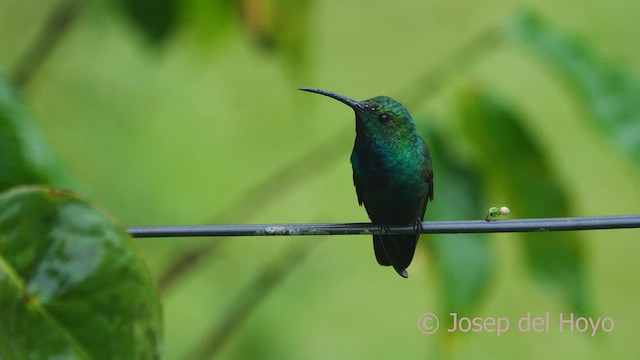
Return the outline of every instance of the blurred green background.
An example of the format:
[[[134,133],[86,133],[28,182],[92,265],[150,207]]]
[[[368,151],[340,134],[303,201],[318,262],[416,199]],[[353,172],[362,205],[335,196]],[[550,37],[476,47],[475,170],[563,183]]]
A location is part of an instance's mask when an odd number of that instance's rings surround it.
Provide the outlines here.
[[[295,90],[302,85],[327,89],[358,99],[388,94],[407,106],[434,155],[435,201],[427,210],[426,220],[483,219],[489,206],[510,206],[512,218],[633,214],[640,212],[640,108],[638,3],[623,1],[430,1],[328,1],[256,0],[72,1],[0,0],[0,101],[5,159],[24,161],[26,175],[5,181],[3,187],[22,182],[46,182],[74,190],[98,203],[128,226],[226,223],[367,222],[365,209],[358,207],[348,160],[354,136],[353,114],[341,104]],[[138,241],[159,284],[165,319],[164,359],[229,358],[287,358],[596,359],[640,358],[640,278],[637,274],[638,230],[614,230],[568,233],[423,236],[406,281],[376,263],[368,236],[236,238],[226,239],[144,239]],[[508,317],[512,327],[507,334],[446,332],[449,312],[471,317]],[[558,314],[613,318],[616,328],[610,333],[559,332]],[[529,312],[535,317],[550,313],[550,331],[542,333],[520,333],[515,327],[517,320]],[[426,311],[440,316],[441,328],[435,335],[424,335],[416,325]],[[9,156],[9,137],[29,151]],[[22,170],[4,167],[5,174],[18,174]]]

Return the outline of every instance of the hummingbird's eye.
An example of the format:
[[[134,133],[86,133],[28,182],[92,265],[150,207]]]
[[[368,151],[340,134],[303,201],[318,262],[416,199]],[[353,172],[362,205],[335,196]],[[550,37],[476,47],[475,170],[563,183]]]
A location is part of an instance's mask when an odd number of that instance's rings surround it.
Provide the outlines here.
[[[390,120],[389,115],[383,113],[379,115],[379,121],[382,123],[386,123]]]

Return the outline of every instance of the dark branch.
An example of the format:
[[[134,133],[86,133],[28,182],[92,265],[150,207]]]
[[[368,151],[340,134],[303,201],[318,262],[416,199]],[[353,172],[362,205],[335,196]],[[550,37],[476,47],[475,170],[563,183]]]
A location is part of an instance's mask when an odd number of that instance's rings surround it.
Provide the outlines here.
[[[317,223],[315,224],[281,224],[261,225],[257,224],[237,225],[168,226],[148,227],[132,227],[127,230],[131,236],[139,238],[150,237],[248,236],[318,235],[408,234],[417,232],[413,226],[394,226],[385,231],[379,226],[368,223],[357,223],[329,224]],[[530,219],[501,220],[491,221],[479,220],[423,222],[421,233],[486,233],[509,232],[535,232],[635,228],[640,228],[640,215],[610,216],[588,217]]]
[[[13,74],[12,80],[15,86],[21,89],[25,87],[39,67],[43,64],[46,59],[62,38],[76,18],[85,2],[80,0],[64,0],[55,7],[33,44],[26,52],[18,63],[17,67]]]

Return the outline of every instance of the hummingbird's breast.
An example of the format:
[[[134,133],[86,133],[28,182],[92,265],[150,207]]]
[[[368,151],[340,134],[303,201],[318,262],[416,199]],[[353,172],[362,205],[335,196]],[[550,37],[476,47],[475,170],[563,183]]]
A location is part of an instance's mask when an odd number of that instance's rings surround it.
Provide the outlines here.
[[[377,223],[396,224],[407,224],[414,223],[422,214],[428,190],[424,177],[425,158],[420,143],[416,142],[416,146],[407,146],[407,144],[396,144],[386,147],[366,147],[355,145],[351,160],[354,174],[354,181],[359,199],[364,205],[372,221]]]

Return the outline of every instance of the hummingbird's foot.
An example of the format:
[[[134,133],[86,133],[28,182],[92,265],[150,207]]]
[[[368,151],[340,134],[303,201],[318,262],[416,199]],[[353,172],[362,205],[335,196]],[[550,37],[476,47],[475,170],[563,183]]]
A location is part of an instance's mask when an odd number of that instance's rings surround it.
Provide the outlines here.
[[[390,232],[391,230],[389,226],[390,225],[385,224],[381,224],[380,226],[380,230],[382,234]]]
[[[413,224],[413,230],[416,232],[420,232],[425,229],[423,227],[423,223],[422,219],[418,218],[417,217],[417,221]]]

